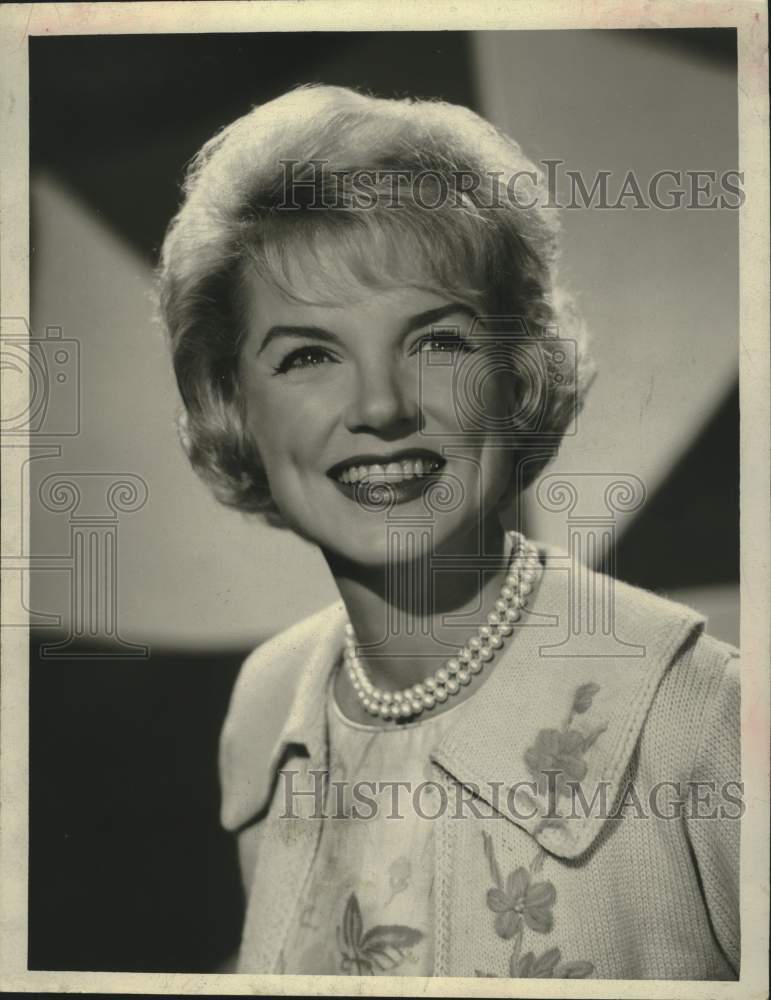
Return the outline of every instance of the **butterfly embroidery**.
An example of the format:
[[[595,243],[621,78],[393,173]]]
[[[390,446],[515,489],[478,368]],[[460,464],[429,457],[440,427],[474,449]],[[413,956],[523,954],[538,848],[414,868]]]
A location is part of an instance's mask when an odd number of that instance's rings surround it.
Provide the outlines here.
[[[337,942],[341,957],[341,968],[344,973],[358,975],[372,975],[393,970],[404,962],[409,948],[423,939],[423,931],[403,925],[377,925],[365,932],[360,906],[355,893],[351,893],[346,905],[342,926],[337,927]]]

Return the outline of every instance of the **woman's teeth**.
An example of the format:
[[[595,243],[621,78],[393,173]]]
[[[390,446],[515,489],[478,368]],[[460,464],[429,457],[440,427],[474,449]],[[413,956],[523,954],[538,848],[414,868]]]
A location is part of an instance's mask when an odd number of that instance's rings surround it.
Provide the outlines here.
[[[441,464],[437,461],[419,459],[412,460],[404,460],[400,462],[392,462],[384,466],[379,464],[364,466],[351,466],[344,470],[338,479],[344,484],[383,482],[400,482],[404,480],[435,473],[439,468]]]

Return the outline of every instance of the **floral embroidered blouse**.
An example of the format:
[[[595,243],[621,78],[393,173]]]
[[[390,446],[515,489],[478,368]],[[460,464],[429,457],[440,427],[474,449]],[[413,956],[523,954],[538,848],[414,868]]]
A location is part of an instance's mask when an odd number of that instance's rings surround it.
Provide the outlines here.
[[[465,702],[437,715],[391,729],[350,721],[337,705],[330,682],[327,699],[330,781],[317,856],[280,958],[284,973],[429,976],[433,974],[433,917],[434,829],[440,790],[434,782],[428,754],[463,711]]]

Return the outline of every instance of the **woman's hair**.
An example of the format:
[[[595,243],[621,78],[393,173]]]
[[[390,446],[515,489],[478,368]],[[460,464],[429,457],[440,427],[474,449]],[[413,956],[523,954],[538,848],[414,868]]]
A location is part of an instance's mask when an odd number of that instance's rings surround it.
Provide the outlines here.
[[[242,291],[247,275],[257,273],[298,299],[289,279],[290,263],[304,256],[303,282],[317,298],[340,299],[346,279],[377,288],[416,286],[436,290],[470,303],[479,315],[517,317],[542,360],[537,434],[552,444],[527,462],[520,486],[529,484],[546,464],[583,399],[590,378],[581,323],[555,279],[558,246],[556,217],[548,207],[543,179],[516,143],[466,108],[438,101],[377,99],[337,86],[300,87],[236,120],[206,143],[189,165],[183,187],[184,200],[164,239],[159,270],[161,312],[170,340],[176,377],[184,406],[179,433],[191,462],[222,502],[246,512],[261,512],[280,524],[255,443],[246,430],[245,409],[239,382],[239,357],[246,330]],[[567,365],[558,363],[567,344],[574,349]],[[333,246],[334,269],[327,266]]]

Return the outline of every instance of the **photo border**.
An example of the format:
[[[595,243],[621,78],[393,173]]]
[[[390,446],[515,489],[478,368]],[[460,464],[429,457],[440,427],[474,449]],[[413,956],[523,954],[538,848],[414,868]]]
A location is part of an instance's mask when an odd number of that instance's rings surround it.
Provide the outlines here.
[[[5,139],[0,164],[0,317],[29,317],[29,140],[28,38],[36,35],[355,30],[526,30],[736,27],[738,51],[739,169],[744,171],[745,204],[740,209],[741,582],[742,746],[746,809],[742,830],[742,962],[739,982],[623,980],[538,981],[454,978],[372,977],[321,976],[27,971],[28,776],[28,630],[16,627],[0,630],[3,665],[0,695],[0,989],[17,991],[182,994],[346,995],[353,989],[360,996],[619,997],[729,998],[767,995],[769,799],[769,520],[769,471],[771,411],[769,407],[769,202],[767,14],[764,4],[750,0],[728,3],[661,2],[622,5],[604,0],[583,8],[571,1],[455,2],[392,0],[385,14],[381,5],[362,0],[347,2],[265,0],[261,2],[9,4],[0,9],[1,123]],[[9,455],[3,448],[3,550],[19,551],[18,541],[27,535],[28,506],[9,490]],[[15,413],[26,405],[25,386],[13,385]],[[9,594],[2,591],[3,611],[9,606]]]

